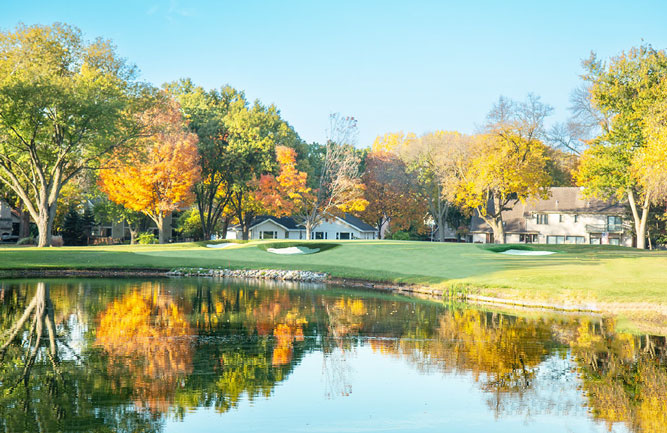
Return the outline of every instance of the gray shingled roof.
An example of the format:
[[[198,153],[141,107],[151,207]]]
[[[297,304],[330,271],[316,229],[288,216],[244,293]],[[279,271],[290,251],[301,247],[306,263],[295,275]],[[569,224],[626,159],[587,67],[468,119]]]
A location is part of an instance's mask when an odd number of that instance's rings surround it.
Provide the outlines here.
[[[254,218],[250,226],[251,228],[258,225],[263,222],[267,220],[271,220],[279,224],[288,229],[292,230],[305,229],[302,225],[296,223],[294,219],[290,217],[282,217],[280,218],[272,216],[266,215],[262,215]]]
[[[550,191],[550,197],[546,199],[531,200],[525,203],[518,202],[511,210],[503,212],[503,219],[506,233],[526,232],[526,219],[534,213],[575,214],[590,214],[621,215],[625,213],[625,206],[618,202],[584,198],[581,189],[577,187],[552,187]],[[475,212],[471,221],[471,232],[491,232],[491,228]]]
[[[376,228],[366,223],[360,219],[350,214],[346,213],[340,218],[349,224],[354,226],[361,231],[376,231]]]

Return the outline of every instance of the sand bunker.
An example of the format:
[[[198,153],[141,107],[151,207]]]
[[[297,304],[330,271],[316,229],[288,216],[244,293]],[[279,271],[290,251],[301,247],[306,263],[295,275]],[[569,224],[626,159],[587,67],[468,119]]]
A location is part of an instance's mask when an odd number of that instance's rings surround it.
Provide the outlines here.
[[[236,245],[233,243],[221,243],[219,244],[207,244],[206,247],[209,248],[226,248]]]
[[[552,251],[542,251],[526,250],[522,250],[510,249],[503,252],[502,253],[502,254],[513,255],[520,255],[535,256],[550,255],[556,253]]]
[[[313,249],[305,247],[289,247],[287,248],[269,248],[265,251],[276,254],[284,254],[288,255],[297,254],[310,254],[315,253],[320,251],[319,247]]]

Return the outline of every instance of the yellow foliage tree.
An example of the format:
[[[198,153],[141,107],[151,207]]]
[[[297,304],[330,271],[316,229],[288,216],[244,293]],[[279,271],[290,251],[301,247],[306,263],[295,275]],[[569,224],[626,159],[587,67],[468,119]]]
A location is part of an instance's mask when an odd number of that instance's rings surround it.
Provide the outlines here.
[[[138,140],[136,153],[128,155],[116,154],[107,162],[106,167],[100,174],[99,186],[111,200],[130,209],[144,213],[155,222],[159,230],[159,243],[167,242],[166,219],[172,212],[189,206],[194,201],[193,188],[194,184],[199,181],[201,171],[196,143],[197,139],[196,135],[185,131],[186,124],[176,102],[169,101],[163,106],[156,106],[143,113],[142,121],[149,129],[149,135]]]
[[[471,159],[463,171],[456,194],[456,202],[461,205],[476,210],[479,216],[493,229],[494,243],[505,243],[505,234],[502,217],[503,211],[512,209],[513,205],[520,201],[525,201],[532,197],[546,197],[551,180],[545,168],[546,162],[546,146],[538,140],[529,140],[516,136],[499,137],[487,134],[477,136],[471,152]]]

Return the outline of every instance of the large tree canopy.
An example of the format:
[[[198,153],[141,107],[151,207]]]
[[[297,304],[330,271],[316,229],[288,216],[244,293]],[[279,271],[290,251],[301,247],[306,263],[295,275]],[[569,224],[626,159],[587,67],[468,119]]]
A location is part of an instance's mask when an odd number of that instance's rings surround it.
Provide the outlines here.
[[[9,186],[20,198],[39,229],[39,246],[50,246],[52,225],[61,188],[85,169],[97,167],[102,156],[125,144],[140,132],[131,115],[138,107],[139,96],[149,88],[137,82],[135,69],[117,56],[113,45],[108,41],[98,39],[93,42],[86,42],[78,29],[62,24],[49,26],[18,26],[15,31],[0,33],[0,181]]]
[[[151,218],[156,224],[159,230],[159,243],[167,242],[165,220],[173,211],[186,208],[193,202],[192,188],[200,179],[201,170],[196,145],[197,139],[196,135],[186,130],[186,125],[176,101],[169,101],[166,105],[159,104],[142,114],[142,121],[147,127],[148,135],[137,142],[137,151],[129,155],[115,153],[100,173],[100,187],[111,200],[132,210],[143,213]]]
[[[649,46],[640,46],[611,59],[606,63],[598,60],[594,55],[585,63],[586,71],[584,78],[590,85],[591,104],[609,121],[601,124],[599,136],[589,142],[588,148],[583,152],[577,176],[578,181],[589,195],[607,198],[627,199],[630,205],[634,221],[637,248],[645,248],[646,226],[652,202],[657,200],[660,189],[655,184],[656,177],[646,172],[644,165],[651,162],[649,154],[664,152],[665,146],[660,140],[660,104],[665,98],[665,83],[667,79],[667,56],[664,51],[658,51]],[[653,141],[647,149],[647,137]]]

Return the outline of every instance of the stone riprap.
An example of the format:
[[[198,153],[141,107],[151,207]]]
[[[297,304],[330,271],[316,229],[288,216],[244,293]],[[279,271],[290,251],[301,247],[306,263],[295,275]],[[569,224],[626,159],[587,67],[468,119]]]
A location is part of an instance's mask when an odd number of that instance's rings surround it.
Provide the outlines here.
[[[235,278],[265,279],[270,280],[296,281],[305,282],[325,282],[328,278],[328,274],[324,273],[294,270],[275,270],[271,269],[253,270],[212,269],[199,268],[179,268],[168,272],[168,276],[183,276]]]

